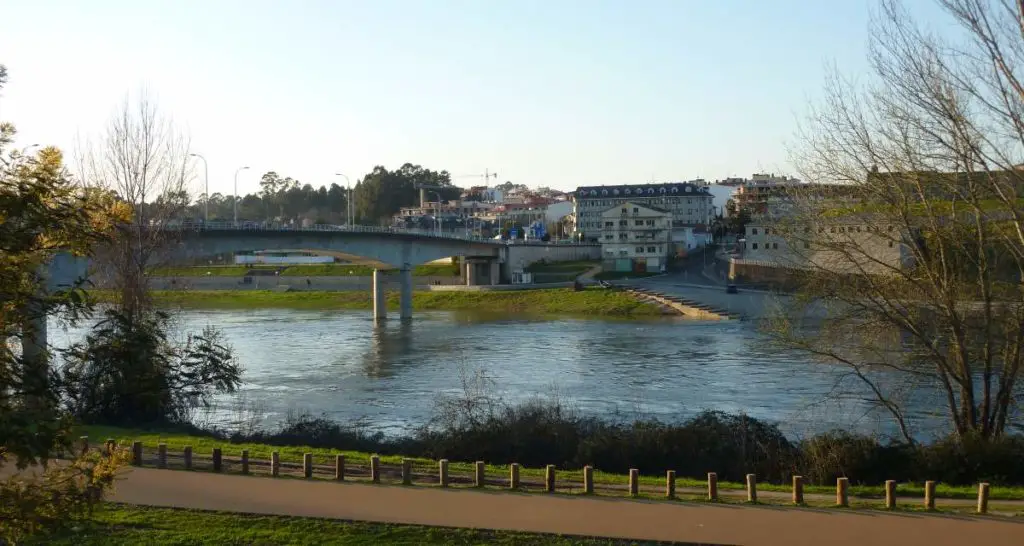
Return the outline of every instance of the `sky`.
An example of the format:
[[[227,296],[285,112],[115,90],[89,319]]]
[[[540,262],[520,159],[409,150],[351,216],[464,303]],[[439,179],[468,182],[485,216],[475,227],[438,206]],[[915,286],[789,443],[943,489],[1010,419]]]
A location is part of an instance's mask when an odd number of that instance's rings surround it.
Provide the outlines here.
[[[120,102],[145,90],[191,140],[191,149],[208,159],[210,192],[231,193],[236,168],[250,166],[239,175],[239,193],[256,191],[260,174],[270,170],[316,186],[360,178],[377,164],[394,169],[407,162],[451,172],[457,185],[482,184],[484,172],[498,172],[498,180],[569,190],[579,186],[748,176],[755,171],[794,174],[788,158],[799,120],[820,93],[830,64],[855,77],[865,72],[871,0],[745,0],[497,0],[233,1],[0,0],[0,63],[8,66],[10,81],[0,96],[0,119],[17,124],[20,144],[52,144],[71,152],[77,140],[98,136]],[[906,0],[912,12],[934,13],[930,0]],[[196,186],[202,188],[203,168],[198,163]]]

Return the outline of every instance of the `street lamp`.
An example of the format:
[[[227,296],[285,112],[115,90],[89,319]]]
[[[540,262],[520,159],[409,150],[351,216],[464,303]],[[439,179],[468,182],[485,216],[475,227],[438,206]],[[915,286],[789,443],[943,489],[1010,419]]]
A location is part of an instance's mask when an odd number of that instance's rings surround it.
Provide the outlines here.
[[[346,225],[350,227],[352,225],[351,221],[353,208],[352,205],[352,199],[351,186],[349,178],[345,174],[341,173],[337,173],[334,175],[344,177],[346,181],[347,194],[346,205]]]
[[[439,193],[435,191],[427,191],[428,195],[433,194],[437,196],[437,204],[435,208],[435,223],[437,234],[440,236],[441,232],[440,213],[441,197]]]
[[[238,202],[238,192],[237,185],[238,175],[241,171],[250,169],[247,165],[236,170],[234,177],[234,188],[233,211],[233,218],[235,227],[237,227],[238,219],[238,212],[237,208]]]
[[[205,188],[204,211],[204,222],[209,224],[209,211],[208,207],[209,203],[208,172],[208,166],[206,158],[200,154],[196,153],[191,153],[190,156],[198,158],[202,160],[204,164],[204,184]]]

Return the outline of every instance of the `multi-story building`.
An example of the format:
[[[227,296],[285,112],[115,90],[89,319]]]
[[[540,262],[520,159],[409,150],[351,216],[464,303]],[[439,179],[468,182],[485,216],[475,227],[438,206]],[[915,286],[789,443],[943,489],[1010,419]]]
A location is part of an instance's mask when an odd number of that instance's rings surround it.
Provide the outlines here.
[[[672,214],[666,210],[629,201],[625,201],[608,208],[601,213],[602,235],[600,239],[605,270],[624,271],[647,271],[658,270],[665,266],[670,252],[672,224],[673,220]]]
[[[751,178],[738,183],[733,182],[735,189],[732,194],[733,208],[728,214],[735,213],[742,209],[752,214],[757,214],[766,212],[772,203],[776,201],[784,200],[789,190],[802,184],[799,179],[786,176],[777,176],[773,174],[754,173]]]
[[[573,196],[575,223],[574,227],[576,236],[586,240],[598,242],[603,240],[604,222],[603,213],[611,208],[629,202],[641,206],[664,210],[671,214],[671,228],[707,226],[714,216],[714,206],[708,183],[702,180],[684,182],[614,186],[578,187]]]

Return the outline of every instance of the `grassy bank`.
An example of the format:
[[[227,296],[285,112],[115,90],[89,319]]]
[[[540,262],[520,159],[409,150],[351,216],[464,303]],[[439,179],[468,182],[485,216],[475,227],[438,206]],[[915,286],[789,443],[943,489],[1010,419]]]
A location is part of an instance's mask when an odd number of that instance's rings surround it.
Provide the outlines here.
[[[254,265],[250,266],[240,265],[192,266],[165,267],[154,269],[149,273],[153,276],[168,277],[197,277],[210,276],[241,277],[251,270],[280,270],[280,276],[288,277],[353,276],[368,276],[372,275],[374,268],[366,265],[348,264],[312,264],[307,265],[272,266],[268,265]],[[413,276],[459,276],[459,271],[457,266],[450,264],[425,264],[414,267]],[[398,275],[398,270],[387,270],[385,274]]]
[[[79,433],[98,443],[110,438],[126,444],[138,440],[151,451],[160,443],[166,444],[169,452],[179,453],[187,446],[191,446],[194,454],[210,456],[214,448],[220,448],[226,456],[234,456],[246,449],[253,460],[269,460],[273,451],[278,451],[282,463],[302,463],[304,453],[310,453],[319,464],[328,464],[335,455],[345,455],[346,464],[368,466],[371,453],[358,451],[320,448],[305,446],[279,446],[257,443],[233,443],[219,438],[176,432],[156,431],[100,426],[80,427]],[[936,497],[948,499],[974,499],[977,495],[977,487],[973,485],[956,486],[939,482],[936,487]],[[436,460],[420,457],[407,457],[400,455],[380,455],[381,462],[386,465],[400,465],[404,458],[411,459],[414,466],[425,471],[435,472],[437,468]],[[1024,500],[1024,486],[992,486],[989,493],[992,500],[1015,501]],[[884,497],[884,485],[859,485],[852,483],[849,490],[851,497],[876,500]],[[605,472],[595,469],[594,480],[596,484],[623,487],[628,483],[628,475]],[[676,482],[681,495],[686,488],[703,490],[706,486],[705,477],[679,475]],[[898,495],[905,497],[924,497],[924,484],[900,482],[898,486]],[[574,482],[579,487],[583,480],[582,469],[558,469],[558,482]],[[451,474],[473,475],[474,462],[453,460],[448,464]],[[545,473],[544,467],[521,467],[520,474],[523,480],[541,481]],[[787,493],[791,492],[791,484],[758,482],[758,491]],[[652,488],[663,488],[665,477],[661,475],[640,475],[640,485]],[[804,489],[807,494],[835,495],[835,486],[805,484]],[[487,475],[504,477],[509,475],[509,465],[487,464]],[[720,480],[719,487],[723,492],[744,490],[746,484]]]
[[[568,289],[502,291],[446,292],[414,292],[413,307],[418,310],[470,310],[499,313],[564,314],[602,316],[661,316],[660,308],[641,302],[621,292],[594,288],[578,292]],[[153,296],[157,304],[187,308],[284,308],[332,310],[337,309],[372,309],[372,296],[369,291],[342,291],[336,292],[314,291],[279,292],[264,290],[184,290],[180,291],[153,291]],[[397,310],[399,305],[399,293],[387,294],[388,307]],[[91,291],[98,301],[109,301],[111,293],[100,291]]]
[[[90,524],[79,530],[27,542],[27,544],[104,546],[146,544],[150,546],[177,545],[251,545],[255,544],[278,545],[298,544],[309,545],[390,545],[431,544],[445,545],[494,544],[504,545],[547,544],[558,546],[639,544],[633,541],[532,534],[515,532],[342,521],[311,518],[251,515],[164,508],[152,508],[109,504],[95,514]]]

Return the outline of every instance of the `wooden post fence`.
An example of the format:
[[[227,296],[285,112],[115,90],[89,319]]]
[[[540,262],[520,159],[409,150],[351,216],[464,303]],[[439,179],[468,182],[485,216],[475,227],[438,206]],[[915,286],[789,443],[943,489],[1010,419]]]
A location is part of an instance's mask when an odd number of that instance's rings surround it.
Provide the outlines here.
[[[847,477],[837,478],[836,496],[836,505],[842,507],[849,507],[848,490],[849,482]]]
[[[886,480],[885,485],[885,508],[889,510],[895,509],[896,505],[896,480]]]
[[[925,482],[924,500],[925,508],[928,510],[935,510],[935,488],[936,482],[930,480]]]
[[[157,466],[161,469],[167,469],[167,445],[164,443],[159,443],[158,446],[158,461]]]
[[[547,465],[545,475],[545,491],[549,493],[554,493],[555,491],[556,470],[554,465]]]
[[[336,455],[335,462],[335,480],[340,481],[344,481],[345,471],[345,455]]]
[[[591,466],[588,465],[583,467],[583,472],[584,492],[587,494],[594,494],[593,469]]]
[[[520,467],[518,463],[510,463],[510,489],[518,489],[520,486]]]
[[[674,470],[668,470],[666,473],[666,499],[675,499],[676,479],[676,474]]]
[[[796,505],[800,505],[804,504],[803,477],[795,474],[792,478],[792,503]]]
[[[311,453],[303,453],[303,475],[306,479],[312,478],[313,472],[313,461]]]
[[[132,445],[132,464],[135,466],[142,466],[142,459],[143,449],[141,441],[135,441]]]
[[[756,475],[751,473],[746,475],[747,501],[751,503],[756,503],[757,501],[756,479]]]
[[[241,450],[241,471],[243,475],[248,475],[250,471],[249,464],[249,450]]]
[[[278,477],[280,473],[280,459],[278,450],[271,453],[271,471],[272,477]]]
[[[370,467],[371,481],[374,483],[380,483],[380,459],[378,455],[372,455],[370,458]]]
[[[81,436],[79,440],[80,440],[80,455],[84,455],[88,453],[89,447],[89,440],[88,436]]]
[[[214,448],[212,453],[213,465],[213,471],[218,473],[222,471],[222,452],[221,448]]]
[[[184,446],[183,452],[184,466],[186,470],[192,470],[192,446]]]
[[[632,498],[638,496],[638,469],[629,469],[629,494]]]
[[[708,501],[717,501],[719,497],[718,498],[718,493],[717,474],[714,472],[709,472],[707,476],[708,494]]]
[[[988,509],[988,505],[990,485],[989,483],[980,483],[978,489],[977,509],[977,513],[982,514],[986,514]]]
[[[442,487],[449,487],[449,480],[448,469],[449,461],[446,459],[441,459],[439,462],[439,485]]]
[[[412,460],[407,458],[402,458],[402,485],[412,485]]]
[[[482,461],[477,461],[475,464],[474,483],[475,487],[481,488],[485,486],[485,463]]]

